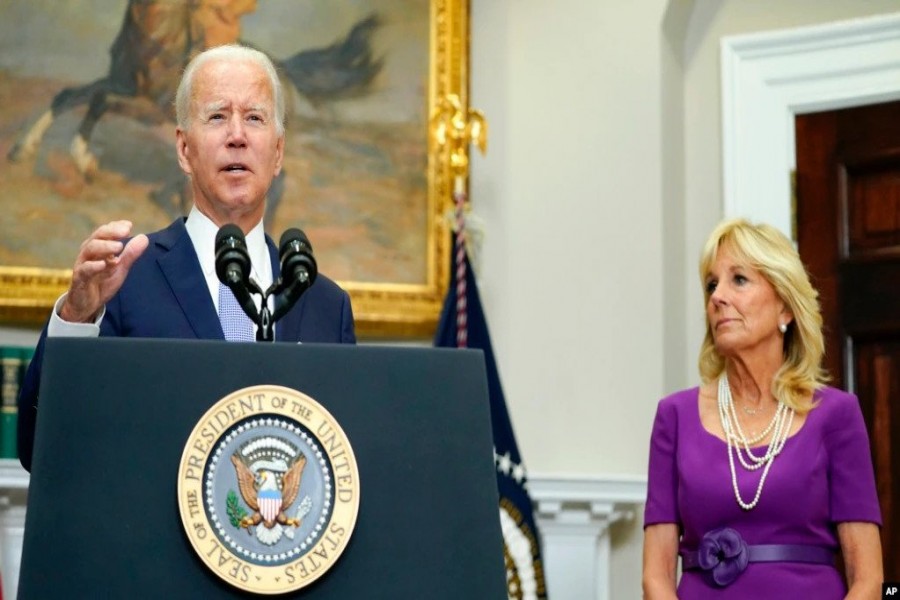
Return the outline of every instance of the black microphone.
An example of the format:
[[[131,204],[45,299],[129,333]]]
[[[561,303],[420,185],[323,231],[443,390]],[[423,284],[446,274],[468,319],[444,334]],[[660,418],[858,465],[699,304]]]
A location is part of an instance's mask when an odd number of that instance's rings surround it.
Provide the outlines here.
[[[230,287],[239,283],[248,284],[251,267],[251,263],[244,235],[239,227],[229,223],[220,228],[215,239],[215,258],[216,272],[220,281]]]
[[[215,263],[217,275],[220,281],[231,289],[243,310],[254,323],[259,323],[259,314],[250,292],[261,293],[257,285],[250,279],[251,263],[243,232],[238,226],[229,223],[220,228],[215,238]]]
[[[281,271],[281,280],[277,288],[274,301],[273,320],[277,320],[287,313],[302,295],[314,282],[317,276],[317,264],[313,254],[312,246],[307,237],[300,229],[290,228],[282,234],[279,245],[279,251]]]
[[[290,286],[297,282],[304,287],[310,287],[317,277],[317,264],[313,254],[313,249],[306,235],[299,228],[290,228],[282,234],[279,245],[279,253],[281,264],[281,272],[286,284]]]

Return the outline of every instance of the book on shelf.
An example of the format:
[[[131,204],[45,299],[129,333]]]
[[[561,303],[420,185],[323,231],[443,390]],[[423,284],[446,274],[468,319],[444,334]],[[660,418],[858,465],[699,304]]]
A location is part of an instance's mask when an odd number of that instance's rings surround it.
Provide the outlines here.
[[[9,346],[2,346],[0,350],[0,388],[2,392],[2,403],[0,403],[0,458],[17,458],[17,399],[20,386],[34,352],[33,348]]]

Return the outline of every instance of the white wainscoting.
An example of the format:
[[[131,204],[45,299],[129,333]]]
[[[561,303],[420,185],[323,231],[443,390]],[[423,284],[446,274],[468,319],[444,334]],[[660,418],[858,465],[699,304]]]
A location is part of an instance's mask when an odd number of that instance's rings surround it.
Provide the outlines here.
[[[2,576],[2,586],[3,598],[13,599],[17,598],[18,580],[24,531],[29,475],[21,466],[17,459],[0,459],[0,576]]]
[[[529,489],[535,509],[535,516],[543,541],[543,556],[549,596],[553,600],[610,600],[610,525],[623,519],[639,519],[646,492],[645,478],[618,476],[585,478],[550,475],[538,475],[529,477]],[[17,460],[2,459],[0,463],[0,571],[3,581],[3,598],[16,599],[24,530],[29,477]]]
[[[528,485],[543,546],[542,548],[548,596],[551,600],[611,600],[611,577],[610,568],[611,548],[609,526],[620,520],[642,519],[641,511],[646,495],[646,478],[623,476],[593,477],[572,477],[549,475],[530,475]]]

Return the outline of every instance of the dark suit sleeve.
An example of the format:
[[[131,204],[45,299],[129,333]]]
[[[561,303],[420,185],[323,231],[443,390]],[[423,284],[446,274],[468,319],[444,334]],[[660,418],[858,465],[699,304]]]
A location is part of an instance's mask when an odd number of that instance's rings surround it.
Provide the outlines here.
[[[348,293],[345,290],[342,295],[341,320],[341,343],[355,344],[356,340],[354,320],[350,298]]]
[[[38,399],[44,349],[47,336],[47,327],[45,326],[42,332],[21,386],[17,400],[17,445],[20,462],[25,469],[30,472],[32,459],[35,429],[36,425]]]

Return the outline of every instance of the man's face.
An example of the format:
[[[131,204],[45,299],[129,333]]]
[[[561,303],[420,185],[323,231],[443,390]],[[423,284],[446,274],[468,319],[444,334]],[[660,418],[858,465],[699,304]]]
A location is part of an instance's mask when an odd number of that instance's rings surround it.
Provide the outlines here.
[[[273,96],[269,80],[261,67],[250,61],[213,60],[201,66],[195,75],[190,106],[189,126],[186,130],[176,129],[179,165],[190,176],[195,206],[218,226],[231,222],[248,231],[262,219],[266,193],[273,179],[280,171],[282,165],[284,138],[277,134]]]

